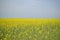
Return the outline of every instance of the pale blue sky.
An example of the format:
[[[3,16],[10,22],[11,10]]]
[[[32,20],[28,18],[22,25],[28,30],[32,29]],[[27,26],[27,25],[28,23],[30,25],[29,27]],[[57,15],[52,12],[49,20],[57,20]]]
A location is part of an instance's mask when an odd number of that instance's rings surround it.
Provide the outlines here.
[[[0,0],[0,18],[60,18],[60,0]]]

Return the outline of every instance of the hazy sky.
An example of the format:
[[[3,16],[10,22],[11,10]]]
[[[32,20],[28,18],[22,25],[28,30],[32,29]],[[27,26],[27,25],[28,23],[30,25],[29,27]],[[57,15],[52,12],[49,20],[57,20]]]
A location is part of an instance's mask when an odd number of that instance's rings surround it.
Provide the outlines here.
[[[15,18],[60,18],[60,0],[0,0],[0,18],[9,18],[13,17],[13,18],[17,17]]]

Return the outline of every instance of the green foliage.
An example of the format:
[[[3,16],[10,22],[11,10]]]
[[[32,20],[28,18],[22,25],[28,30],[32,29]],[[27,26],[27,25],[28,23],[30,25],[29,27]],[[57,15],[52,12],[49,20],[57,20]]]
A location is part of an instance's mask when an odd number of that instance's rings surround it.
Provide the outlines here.
[[[0,40],[60,40],[59,36],[60,38],[60,25],[58,24],[47,24],[43,25],[45,24],[35,25],[19,25],[13,26],[12,24],[12,26],[7,24],[5,25],[0,25]]]

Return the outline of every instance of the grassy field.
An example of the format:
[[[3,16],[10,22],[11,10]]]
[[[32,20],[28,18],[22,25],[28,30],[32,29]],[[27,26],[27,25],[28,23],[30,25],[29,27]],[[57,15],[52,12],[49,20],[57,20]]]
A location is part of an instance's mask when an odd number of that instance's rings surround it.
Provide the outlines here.
[[[0,40],[60,40],[60,19],[45,19],[39,18],[41,19],[37,18],[36,19],[34,18],[0,18]]]

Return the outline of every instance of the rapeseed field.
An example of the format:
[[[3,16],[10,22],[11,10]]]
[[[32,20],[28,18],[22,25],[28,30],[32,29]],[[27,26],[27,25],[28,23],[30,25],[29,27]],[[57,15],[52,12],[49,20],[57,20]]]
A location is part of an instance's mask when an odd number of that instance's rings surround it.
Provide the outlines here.
[[[60,40],[60,19],[45,19],[39,18],[41,19],[37,18],[36,19],[34,18],[0,18],[0,40]]]

